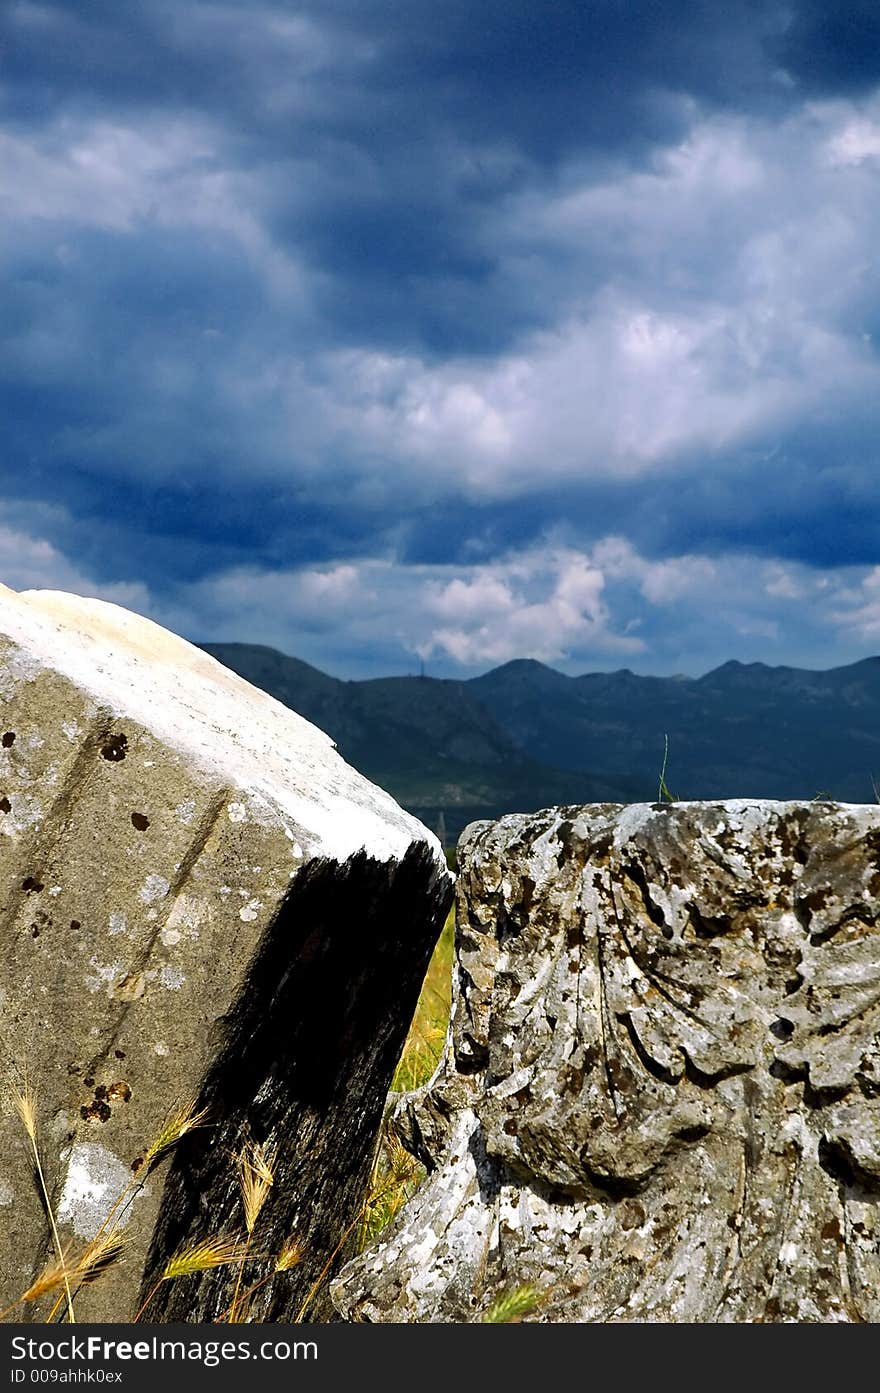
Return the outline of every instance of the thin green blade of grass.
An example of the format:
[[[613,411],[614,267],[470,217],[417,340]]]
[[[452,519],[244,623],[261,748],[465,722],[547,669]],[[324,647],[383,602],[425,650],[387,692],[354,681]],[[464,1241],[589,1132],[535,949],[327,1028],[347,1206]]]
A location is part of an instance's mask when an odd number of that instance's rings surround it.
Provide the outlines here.
[[[407,1092],[419,1087],[429,1080],[440,1059],[445,1041],[451,1004],[452,967],[454,944],[454,915],[450,913],[428,966],[414,1016],[391,1085],[392,1092]]]

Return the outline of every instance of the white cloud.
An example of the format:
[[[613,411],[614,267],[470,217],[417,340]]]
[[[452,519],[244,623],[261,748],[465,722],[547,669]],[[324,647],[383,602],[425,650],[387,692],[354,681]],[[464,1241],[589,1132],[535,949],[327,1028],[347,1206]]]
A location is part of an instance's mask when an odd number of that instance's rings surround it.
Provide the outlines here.
[[[497,276],[545,301],[549,328],[527,332],[495,357],[434,359],[367,346],[312,350],[320,275],[301,261],[295,238],[273,223],[273,190],[290,187],[298,216],[308,214],[315,164],[293,159],[244,167],[221,122],[201,116],[145,117],[138,125],[66,116],[37,136],[0,135],[0,169],[9,246],[35,223],[62,222],[55,257],[68,266],[79,257],[78,230],[87,225],[124,237],[155,227],[225,236],[263,281],[269,318],[234,342],[205,319],[212,352],[194,355],[190,340],[156,339],[133,364],[142,398],[124,412],[64,433],[63,446],[105,467],[151,476],[182,467],[173,440],[191,441],[187,407],[208,389],[217,403],[217,440],[204,441],[211,470],[295,482],[308,498],[380,508],[462,496],[485,503],[593,480],[627,480],[725,468],[740,448],[771,444],[807,419],[846,419],[880,395],[880,369],[861,323],[872,294],[880,188],[871,168],[880,120],[880,103],[815,104],[780,124],[742,117],[699,117],[682,144],[657,155],[653,167],[597,181],[595,170],[567,164],[554,185],[510,196],[486,211],[480,237],[497,259]],[[96,327],[90,309],[66,294],[43,298],[9,347],[9,359],[44,382],[69,374]],[[306,64],[323,60],[296,25],[279,43],[302,44]],[[153,448],[157,428],[173,442]]]
[[[201,114],[140,115],[136,125],[119,119],[62,117],[46,129],[23,135],[0,131],[0,185],[3,189],[4,243],[14,247],[22,227],[58,224],[62,230],[55,251],[60,264],[75,265],[78,259],[77,238],[83,229],[95,229],[122,237],[138,235],[151,228],[208,236],[212,242],[224,235],[257,271],[280,308],[302,308],[306,298],[305,274],[294,252],[274,239],[259,218],[264,186],[279,174],[277,166],[241,168],[228,143],[228,134],[220,124]],[[283,177],[295,177],[295,170],[288,168]]]
[[[414,655],[445,672],[481,670],[515,658],[530,657],[574,671],[608,667],[627,659],[641,671],[699,671],[733,656],[811,666],[813,649],[823,652],[826,667],[865,655],[860,645],[872,634],[872,615],[880,629],[880,572],[822,570],[733,552],[709,558],[695,553],[656,560],[642,555],[622,536],[609,536],[582,550],[548,541],[478,565],[409,565],[366,559],[284,571],[238,569],[178,590],[175,609],[166,608],[162,622],[204,640],[236,639],[269,644],[333,672],[371,674],[411,668]]]
[[[535,551],[506,562],[497,562],[471,568],[465,576],[446,581],[427,580],[423,593],[422,609],[429,628],[415,649],[424,659],[441,652],[464,666],[497,663],[525,656],[547,661],[567,657],[571,652],[587,648],[604,653],[636,653],[644,648],[641,640],[614,631],[602,595],[605,576],[586,556],[573,551]],[[439,627],[431,627],[434,619],[440,619]]]
[[[830,164],[843,167],[859,165],[868,160],[880,160],[880,121],[869,116],[851,116],[840,129],[828,139],[825,148],[827,158]]]
[[[148,612],[151,603],[147,587],[139,582],[96,583],[73,564],[46,539],[34,536],[3,520],[4,506],[0,502],[0,582],[14,590],[41,589],[62,590],[106,600],[143,613]]]
[[[853,635],[856,640],[866,643],[874,643],[880,640],[880,566],[874,566],[865,574],[855,579],[855,583],[839,588],[834,597],[838,603],[831,613],[832,620],[845,632]]]
[[[162,599],[138,582],[98,583],[44,538],[27,529],[0,504],[0,580],[14,589],[61,589],[108,600],[145,615],[195,641],[237,641],[268,644],[343,677],[412,670],[418,658],[449,674],[479,671],[515,658],[530,657],[573,671],[605,669],[626,660],[642,672],[700,671],[731,656],[815,667],[813,653],[823,653],[822,667],[855,660],[880,639],[880,567],[823,570],[736,553],[649,558],[622,536],[608,536],[582,549],[550,540],[476,564],[410,565],[360,557],[282,570],[242,566],[177,587]]]
[[[857,161],[830,167],[826,153],[831,146],[868,151],[876,124],[849,102],[812,107],[778,127],[745,118],[716,118],[699,123],[680,147],[659,156],[654,171],[623,175],[604,185],[570,170],[559,192],[522,195],[502,207],[493,226],[502,268],[532,245],[539,247],[547,285],[564,312],[552,329],[530,333],[496,359],[427,362],[414,355],[350,351],[326,358],[325,410],[333,411],[354,456],[395,460],[395,485],[480,498],[516,497],[553,483],[674,472],[780,436],[807,418],[839,416],[880,395],[880,368],[860,328],[874,262],[874,230],[880,221],[880,185],[867,181]],[[555,258],[570,281],[567,297]]]
[[[717,582],[718,566],[705,556],[689,555],[658,561],[644,559],[624,537],[608,537],[595,544],[592,555],[608,579],[635,581],[645,599],[655,606],[669,605],[690,594],[705,593]]]

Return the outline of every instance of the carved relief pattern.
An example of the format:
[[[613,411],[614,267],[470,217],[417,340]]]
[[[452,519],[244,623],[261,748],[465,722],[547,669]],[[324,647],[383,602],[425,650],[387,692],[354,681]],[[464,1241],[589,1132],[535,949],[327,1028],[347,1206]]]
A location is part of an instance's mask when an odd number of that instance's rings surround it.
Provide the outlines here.
[[[438,1130],[436,1118],[473,1110],[472,1145],[482,1156],[479,1190],[495,1215],[471,1277],[502,1289],[507,1275],[545,1272],[545,1319],[874,1320],[880,1313],[880,983],[880,808],[739,801],[715,804],[596,806],[509,818],[473,830],[463,852],[459,892],[460,980],[454,1019],[454,1053],[420,1109],[424,1132]],[[415,1242],[460,1163],[445,1156],[408,1222]],[[382,1282],[366,1256],[359,1270],[382,1319]],[[462,1318],[453,1280],[434,1319]],[[383,1318],[414,1318],[406,1296]]]

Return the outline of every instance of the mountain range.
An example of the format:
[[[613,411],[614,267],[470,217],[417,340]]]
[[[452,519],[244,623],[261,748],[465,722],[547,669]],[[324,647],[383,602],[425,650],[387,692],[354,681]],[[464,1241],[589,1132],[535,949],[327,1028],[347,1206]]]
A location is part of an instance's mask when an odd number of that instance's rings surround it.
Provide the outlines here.
[[[515,660],[469,681],[412,676],[343,681],[268,647],[236,643],[201,644],[205,651],[327,732],[348,762],[391,793],[405,807],[452,842],[467,822],[559,803],[651,801],[659,797],[664,755],[666,789],[675,798],[761,797],[873,802],[880,779],[880,656],[824,672],[730,661],[700,678],[639,676],[628,670],[569,677],[534,660]]]

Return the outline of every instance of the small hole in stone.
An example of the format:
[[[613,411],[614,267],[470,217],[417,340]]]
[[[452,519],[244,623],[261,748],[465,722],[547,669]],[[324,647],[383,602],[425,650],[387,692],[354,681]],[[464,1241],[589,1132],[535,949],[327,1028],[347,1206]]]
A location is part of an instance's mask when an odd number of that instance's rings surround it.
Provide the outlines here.
[[[80,921],[73,919],[70,923],[70,928],[72,931],[76,931],[80,929],[81,925]]]
[[[145,831],[150,825],[149,819],[144,814],[137,812],[131,812],[131,822],[136,829],[140,831]]]
[[[124,1051],[117,1049],[114,1052],[115,1057],[119,1059],[123,1059],[126,1057]]]
[[[37,879],[29,876],[22,883],[22,889],[28,893],[38,893],[43,890],[44,884]]]
[[[790,1038],[794,1031],[794,1022],[784,1018],[779,1018],[770,1025],[770,1032],[777,1038],[781,1040],[786,1040]]]
[[[15,732],[7,731],[2,735],[2,747],[9,748],[14,744],[16,737]]]
[[[9,798],[5,796],[0,797],[0,812],[7,813],[11,812],[11,804]]]
[[[126,756],[128,745],[127,736],[121,732],[111,736],[101,750],[101,754],[105,760],[116,762],[123,760]]]

